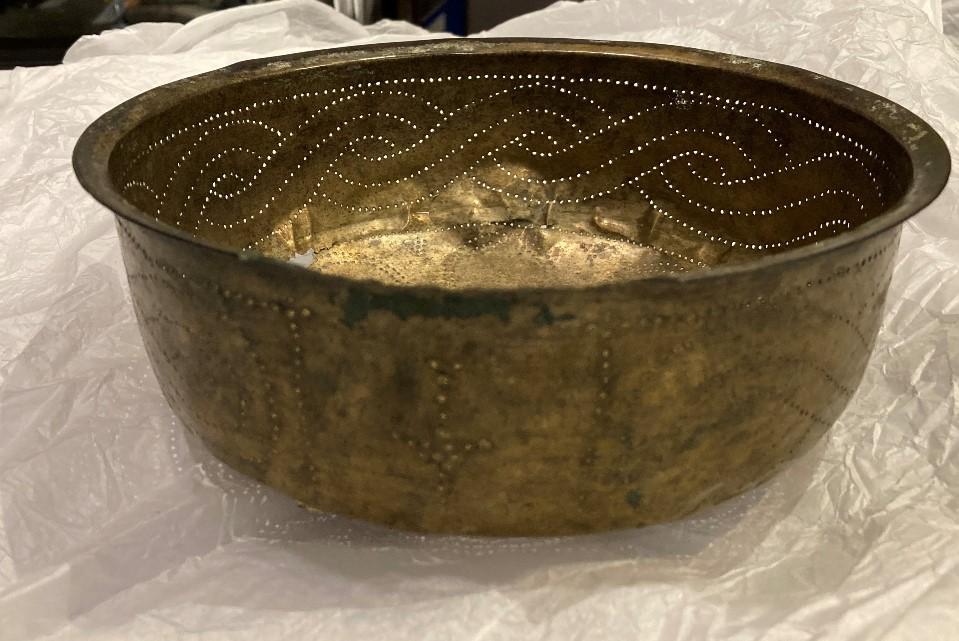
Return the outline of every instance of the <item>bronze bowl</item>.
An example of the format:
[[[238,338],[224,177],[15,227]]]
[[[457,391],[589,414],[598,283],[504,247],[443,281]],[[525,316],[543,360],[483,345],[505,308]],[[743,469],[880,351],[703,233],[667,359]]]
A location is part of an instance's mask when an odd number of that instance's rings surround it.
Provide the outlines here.
[[[178,417],[222,460],[309,506],[410,530],[491,535],[551,535],[630,527],[674,519],[753,487],[816,441],[842,412],[860,381],[877,333],[902,223],[940,193],[950,168],[947,147],[929,125],[888,99],[800,69],[711,52],[647,44],[551,40],[451,40],[338,49],[246,62],[151,90],[104,115],[85,131],[74,152],[75,171],[86,189],[115,213],[134,306],[159,384]]]

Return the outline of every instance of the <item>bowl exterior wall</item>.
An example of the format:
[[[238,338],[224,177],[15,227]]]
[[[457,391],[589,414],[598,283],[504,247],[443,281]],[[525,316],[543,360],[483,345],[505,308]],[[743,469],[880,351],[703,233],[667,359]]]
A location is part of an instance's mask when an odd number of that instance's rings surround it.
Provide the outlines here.
[[[489,535],[553,535],[629,527],[675,519],[756,485],[816,442],[841,413],[859,383],[877,333],[899,236],[898,227],[841,249],[756,271],[687,282],[649,280],[593,289],[496,292],[390,288],[371,282],[350,282],[269,261],[214,252],[132,222],[117,219],[132,296],[146,348],[163,391],[179,418],[223,461],[313,507],[410,530]]]

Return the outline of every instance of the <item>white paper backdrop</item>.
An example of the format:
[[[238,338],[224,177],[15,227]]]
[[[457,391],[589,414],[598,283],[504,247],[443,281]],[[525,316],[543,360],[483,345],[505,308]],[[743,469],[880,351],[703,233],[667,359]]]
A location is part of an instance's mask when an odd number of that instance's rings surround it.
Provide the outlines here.
[[[862,386],[838,424],[815,450],[763,487],[694,519],[641,530],[560,540],[484,540],[413,536],[300,510],[294,503],[225,469],[183,435],[151,374],[129,302],[112,217],[81,190],[70,169],[71,148],[84,127],[107,109],[150,87],[246,58],[359,42],[428,37],[422,30],[396,22],[363,27],[310,0],[282,0],[213,15],[185,26],[149,24],[82,40],[69,52],[66,65],[0,73],[0,639],[118,639],[484,639],[787,639],[950,639],[959,634],[959,385],[959,171],[936,203],[907,225],[878,345]],[[959,153],[959,53],[944,39],[938,0],[709,0],[610,0],[560,5],[500,25],[486,35],[531,35],[643,40],[696,46],[784,62],[843,79],[894,99],[925,117]]]

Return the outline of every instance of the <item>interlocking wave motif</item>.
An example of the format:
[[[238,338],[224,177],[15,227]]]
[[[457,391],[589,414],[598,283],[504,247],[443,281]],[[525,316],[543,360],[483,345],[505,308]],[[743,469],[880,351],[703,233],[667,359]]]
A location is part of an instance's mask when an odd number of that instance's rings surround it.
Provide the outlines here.
[[[390,79],[263,100],[208,116],[159,138],[134,158],[121,186],[127,195],[156,218],[199,234],[250,228],[249,249],[276,232],[264,220],[313,206],[362,217],[417,208],[466,190],[480,203],[485,193],[519,212],[536,208],[574,209],[620,201],[641,205],[670,224],[709,243],[753,251],[771,251],[848,229],[884,207],[882,157],[844,133],[786,109],[701,92],[612,79],[519,74]],[[780,225],[781,229],[802,230],[787,237],[770,237],[769,226],[753,234],[730,221],[735,218],[764,218],[802,216],[802,225]],[[592,97],[610,89],[635,91],[636,104],[610,105]],[[464,87],[458,105],[436,99],[430,89],[445,83]],[[143,167],[172,166],[166,177],[145,173]],[[228,135],[244,143],[218,146],[215,141]],[[145,163],[157,154],[174,162]],[[712,119],[717,126],[705,127],[699,123]]]

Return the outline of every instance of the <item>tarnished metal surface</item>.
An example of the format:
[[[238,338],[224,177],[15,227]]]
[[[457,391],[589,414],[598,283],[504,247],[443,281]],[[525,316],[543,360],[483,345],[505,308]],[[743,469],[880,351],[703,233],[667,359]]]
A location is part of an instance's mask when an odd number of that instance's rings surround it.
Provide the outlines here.
[[[569,533],[639,525],[676,518],[757,484],[822,435],[846,405],[863,372],[878,326],[901,222],[936,196],[948,173],[948,155],[938,135],[911,113],[874,95],[795,69],[705,52],[652,45],[557,41],[455,41],[328,51],[244,64],[157,89],[104,116],[85,133],[74,154],[77,172],[87,189],[118,214],[125,261],[146,346],[164,391],[179,417],[226,461],[311,506],[416,530],[512,535]]]

